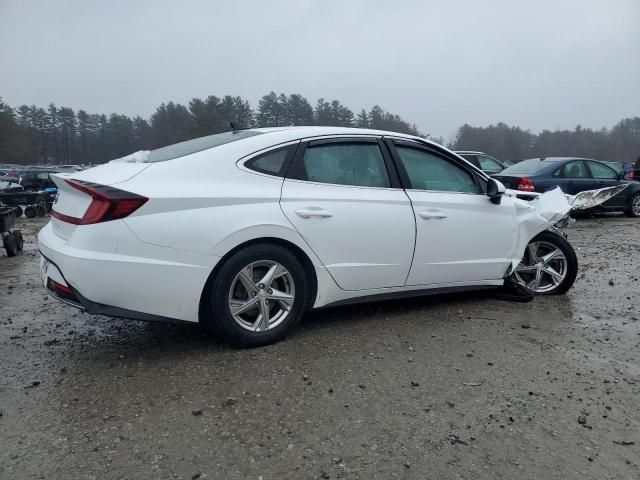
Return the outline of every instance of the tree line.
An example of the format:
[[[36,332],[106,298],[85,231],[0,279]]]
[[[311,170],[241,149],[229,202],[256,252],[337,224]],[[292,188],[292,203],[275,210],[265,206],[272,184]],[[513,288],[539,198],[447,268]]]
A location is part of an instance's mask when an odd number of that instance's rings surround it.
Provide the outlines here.
[[[572,130],[544,130],[538,134],[502,123],[485,127],[474,127],[467,124],[463,125],[452,138],[449,146],[457,150],[478,150],[492,155],[499,159],[516,161],[524,159],[545,156],[572,156],[612,161],[635,162],[640,156],[640,117],[624,118],[610,129],[604,128],[597,130],[577,126]]]
[[[75,111],[71,108],[51,104],[46,108],[24,105],[12,108],[0,99],[0,163],[34,164],[39,163],[64,164],[97,164],[126,155],[138,150],[147,150],[202,136],[228,131],[232,121],[236,128],[305,125],[339,126],[381,129],[421,135],[416,126],[376,105],[368,111],[363,109],[357,114],[337,100],[318,99],[314,107],[300,94],[278,94],[271,92],[261,98],[256,109],[252,109],[248,101],[238,96],[209,96],[204,99],[194,98],[187,105],[171,102],[161,104],[148,119],[138,116],[131,117],[115,113],[109,115],[88,113],[84,110]]]
[[[203,99],[193,98],[187,105],[171,102],[161,104],[149,118],[113,113],[109,115],[92,113],[52,104],[46,108],[24,105],[12,108],[0,99],[0,163],[34,164],[39,163],[66,164],[97,164],[126,155],[135,151],[152,149],[197,137],[228,131],[232,121],[236,127],[271,127],[297,125],[316,125],[372,128],[421,135],[416,126],[376,105],[369,110],[362,109],[357,114],[337,100],[318,99],[314,106],[300,94],[278,94],[271,92],[259,100],[257,107],[253,109],[248,101],[238,96],[209,96]],[[591,129],[578,126],[571,130],[547,130],[537,133],[500,123],[486,127],[476,127],[466,124],[459,128],[446,145],[454,150],[479,150],[501,159],[516,161],[526,158],[542,156],[578,156],[598,159],[633,162],[640,156],[640,117],[625,118],[611,128]],[[438,142],[444,144],[443,138],[434,138]]]

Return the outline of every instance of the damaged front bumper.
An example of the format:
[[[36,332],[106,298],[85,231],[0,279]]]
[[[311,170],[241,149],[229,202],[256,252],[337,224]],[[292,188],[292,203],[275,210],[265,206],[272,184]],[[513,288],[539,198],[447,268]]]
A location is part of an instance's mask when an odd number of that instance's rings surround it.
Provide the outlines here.
[[[621,192],[626,188],[628,184],[581,192],[576,195],[565,195],[559,187],[546,193],[526,193],[510,190],[505,193],[513,198],[518,218],[518,236],[511,265],[507,272],[506,277],[517,267],[524,255],[525,250],[529,242],[538,234],[549,229],[566,236],[566,231],[574,221],[570,216],[571,211],[591,209],[605,202]]]

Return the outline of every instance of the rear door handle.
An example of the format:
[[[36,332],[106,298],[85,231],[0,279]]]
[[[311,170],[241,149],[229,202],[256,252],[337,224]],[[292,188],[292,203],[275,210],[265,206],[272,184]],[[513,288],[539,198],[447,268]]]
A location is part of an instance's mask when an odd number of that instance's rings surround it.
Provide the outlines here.
[[[327,218],[332,217],[332,213],[327,210],[317,207],[307,207],[299,209],[294,212],[299,216],[306,219],[307,218],[317,217],[318,218]]]
[[[426,211],[423,211],[418,214],[421,218],[426,219],[444,219],[448,217],[443,213],[441,212]]]

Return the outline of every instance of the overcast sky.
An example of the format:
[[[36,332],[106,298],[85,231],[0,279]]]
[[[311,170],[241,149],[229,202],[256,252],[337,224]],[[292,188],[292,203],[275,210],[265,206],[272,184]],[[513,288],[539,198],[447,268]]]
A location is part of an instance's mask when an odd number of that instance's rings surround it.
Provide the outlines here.
[[[378,104],[414,123],[424,132],[447,137],[463,123],[481,126],[500,121],[530,129],[613,126],[621,118],[640,115],[640,0],[415,0],[393,1],[354,0],[176,1],[90,0],[70,1],[0,0],[0,94],[9,105],[32,104],[46,106],[49,102],[97,113],[139,114],[147,118],[162,101],[188,102],[192,98],[228,94],[244,96],[255,107],[259,98],[270,91],[302,94],[314,105],[317,98],[338,99],[355,111]]]

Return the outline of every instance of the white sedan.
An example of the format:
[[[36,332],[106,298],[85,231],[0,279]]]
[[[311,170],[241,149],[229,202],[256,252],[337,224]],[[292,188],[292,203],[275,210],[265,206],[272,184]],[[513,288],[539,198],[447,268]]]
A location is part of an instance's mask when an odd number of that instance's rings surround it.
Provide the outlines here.
[[[564,237],[547,229],[569,211],[567,201],[550,193],[533,202],[524,201],[450,150],[421,138],[390,132],[332,127],[287,127],[283,128],[234,130],[132,155],[79,173],[52,175],[59,188],[50,223],[39,232],[42,278],[49,293],[60,300],[94,314],[137,319],[201,322],[232,343],[254,346],[276,341],[288,333],[307,309],[366,300],[470,289],[501,288],[509,277],[540,294],[564,293],[573,285],[577,271],[576,255]]]

